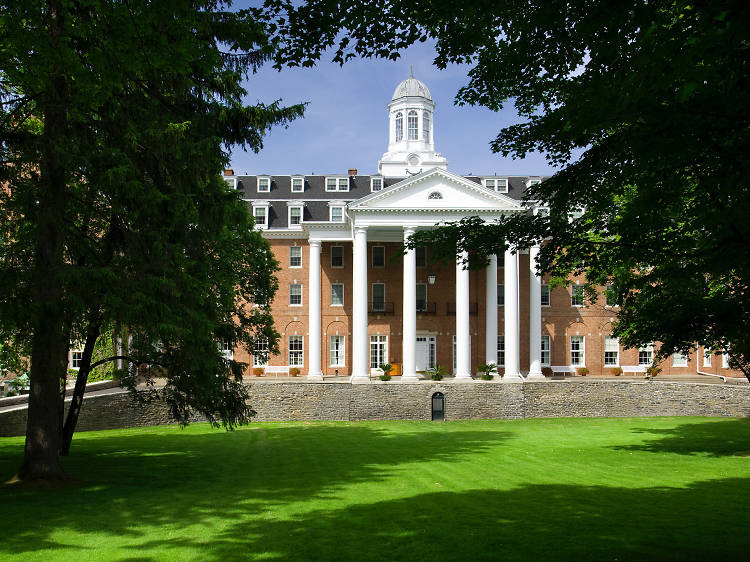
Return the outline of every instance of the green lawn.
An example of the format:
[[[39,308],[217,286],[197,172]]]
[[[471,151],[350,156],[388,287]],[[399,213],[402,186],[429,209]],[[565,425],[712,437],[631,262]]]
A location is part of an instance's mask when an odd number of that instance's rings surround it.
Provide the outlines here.
[[[187,428],[161,427],[78,434],[65,468],[82,482],[55,489],[0,487],[0,559],[131,560],[196,560],[259,559],[320,560],[465,560],[498,559],[683,560],[748,559],[750,536],[744,523],[750,492],[750,419],[683,418],[634,418],[626,419],[558,419],[515,421],[317,423],[260,423],[229,433],[200,424]],[[20,461],[22,438],[0,438],[0,475],[11,475]]]

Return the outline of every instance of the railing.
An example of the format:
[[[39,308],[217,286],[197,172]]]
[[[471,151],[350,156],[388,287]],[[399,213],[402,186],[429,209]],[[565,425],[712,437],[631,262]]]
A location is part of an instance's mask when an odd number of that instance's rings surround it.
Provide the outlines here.
[[[446,305],[446,314],[451,315],[456,314],[456,304],[453,302],[448,302]],[[478,302],[469,302],[469,311],[470,315],[478,315]]]
[[[369,313],[389,315],[394,315],[394,302],[378,301],[373,301],[368,303],[368,311]]]
[[[416,300],[416,309],[418,313],[432,315],[436,314],[437,307],[436,302],[431,302],[420,300]]]

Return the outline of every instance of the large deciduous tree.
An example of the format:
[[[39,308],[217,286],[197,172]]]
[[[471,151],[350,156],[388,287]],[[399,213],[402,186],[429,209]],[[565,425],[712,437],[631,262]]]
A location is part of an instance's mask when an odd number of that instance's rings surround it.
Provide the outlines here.
[[[750,374],[750,226],[750,3],[742,0],[688,0],[616,2],[596,0],[483,0],[460,4],[443,0],[341,1],[311,0],[300,6],[269,0],[266,9],[278,19],[276,30],[283,45],[278,63],[312,65],[327,48],[333,47],[335,59],[342,63],[354,56],[397,57],[400,50],[416,41],[435,40],[437,53],[434,64],[468,63],[470,82],[457,93],[457,104],[479,104],[495,110],[513,102],[523,121],[501,130],[490,146],[504,156],[522,157],[531,151],[541,151],[561,170],[546,181],[529,189],[527,200],[550,209],[549,216],[515,216],[487,226],[472,218],[416,237],[414,243],[435,245],[443,255],[455,256],[456,248],[469,250],[479,257],[502,252],[508,243],[518,248],[543,241],[541,268],[562,283],[572,273],[585,272],[589,284],[610,284],[621,308],[613,331],[627,347],[661,341],[661,356],[702,346],[731,354],[731,364]],[[570,210],[586,211],[571,220]]]
[[[20,479],[64,479],[58,453],[68,447],[96,340],[105,331],[126,338],[119,356],[126,366],[146,363],[167,382],[163,393],[176,417],[184,422],[195,409],[215,423],[241,424],[252,414],[241,379],[243,365],[224,358],[218,346],[223,340],[249,349],[255,336],[269,337],[272,350],[277,337],[267,305],[277,288],[273,274],[277,266],[267,244],[255,230],[246,206],[221,178],[231,145],[260,149],[267,128],[301,116],[302,106],[244,105],[242,81],[273,53],[265,27],[251,10],[229,12],[227,2],[174,0],[153,3],[145,0],[52,0],[45,2],[13,0],[0,4],[0,209],[0,337],[30,352],[30,392],[24,462],[19,472]],[[72,340],[86,343],[70,419],[63,437],[61,388],[65,380],[69,345]]]

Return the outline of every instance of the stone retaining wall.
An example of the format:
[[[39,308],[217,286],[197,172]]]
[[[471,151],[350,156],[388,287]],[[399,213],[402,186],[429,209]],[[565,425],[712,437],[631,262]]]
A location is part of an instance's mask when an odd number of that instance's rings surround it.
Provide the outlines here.
[[[549,417],[621,417],[701,415],[716,416],[750,417],[750,386],[648,381],[644,382],[569,380],[522,383],[475,382],[427,382],[404,384],[396,382],[363,384],[287,382],[250,382],[251,403],[258,421],[324,420],[431,420],[431,396],[435,391],[445,394],[445,416],[446,420],[467,419],[511,419]],[[79,422],[79,431],[166,424],[175,423],[163,402],[138,403],[127,394],[109,394],[86,398]],[[0,437],[25,434],[26,408],[0,412]]]

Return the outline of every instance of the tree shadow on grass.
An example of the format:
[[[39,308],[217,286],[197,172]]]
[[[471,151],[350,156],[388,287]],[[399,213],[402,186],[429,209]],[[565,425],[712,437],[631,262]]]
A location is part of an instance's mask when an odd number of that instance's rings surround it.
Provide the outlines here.
[[[73,455],[65,461],[65,469],[82,480],[80,484],[51,490],[12,488],[1,490],[0,500],[6,520],[25,521],[24,526],[0,541],[0,552],[14,553],[64,547],[51,536],[56,529],[68,529],[75,533],[104,532],[119,536],[142,537],[144,527],[193,524],[220,518],[244,517],[294,501],[335,499],[343,487],[363,482],[378,482],[392,476],[394,471],[410,463],[437,462],[451,463],[500,444],[512,435],[505,431],[472,430],[463,424],[444,424],[441,430],[410,430],[407,423],[394,432],[372,424],[313,424],[305,425],[262,425],[231,432],[211,431],[204,433],[157,428],[123,435],[79,434]],[[18,459],[0,459],[0,470],[7,466],[9,471]]]
[[[735,456],[745,456],[750,457],[750,419],[742,418],[734,418],[722,420],[708,421],[696,423],[682,423],[673,428],[662,428],[648,427],[631,430],[636,433],[656,436],[653,440],[643,443],[632,445],[625,445],[613,447],[618,450],[643,451],[658,453],[671,453],[689,455],[707,455],[712,457]]]

